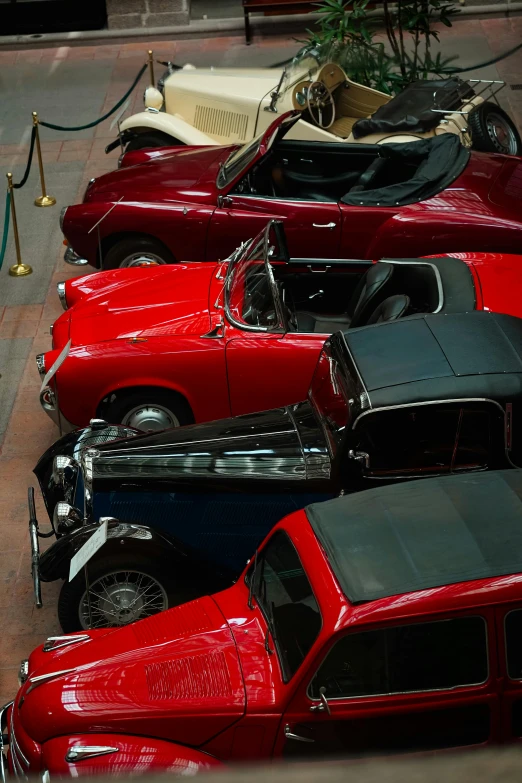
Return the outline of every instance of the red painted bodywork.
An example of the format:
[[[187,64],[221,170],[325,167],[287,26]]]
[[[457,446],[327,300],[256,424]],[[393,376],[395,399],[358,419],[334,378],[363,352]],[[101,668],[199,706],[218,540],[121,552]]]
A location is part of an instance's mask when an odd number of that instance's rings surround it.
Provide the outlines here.
[[[192,602],[114,631],[88,632],[91,639],[45,654],[40,647],[29,658],[29,678],[15,698],[13,725],[18,748],[27,758],[32,774],[47,768],[51,774],[126,773],[149,769],[204,765],[280,757],[285,751],[284,725],[293,730],[301,724],[398,714],[409,711],[488,704],[491,712],[490,742],[514,742],[509,718],[513,700],[522,697],[522,682],[508,679],[503,646],[503,618],[507,611],[521,607],[522,574],[454,584],[353,605],[345,598],[303,510],[284,518],[275,529],[285,529],[295,545],[321,610],[322,626],[319,635],[295,675],[284,683],[277,654],[269,654],[265,646],[267,624],[255,601],[253,610],[248,607],[248,590],[243,578],[228,590]],[[329,647],[347,630],[367,630],[381,626],[454,617],[466,614],[483,616],[488,626],[489,677],[484,684],[430,692],[330,700],[331,714],[311,711],[307,687]],[[117,746],[119,753],[72,765],[64,761],[65,752],[73,743]],[[31,677],[62,671],[67,672],[32,688]]]
[[[194,265],[188,264],[114,270],[66,281],[66,297],[70,307],[55,323],[53,331],[54,349],[45,355],[45,368],[50,368],[69,338],[72,342],[70,353],[55,377],[61,413],[68,422],[79,427],[87,425],[90,419],[103,414],[102,401],[115,392],[146,386],[172,390],[182,395],[189,404],[196,423],[286,405],[305,399],[317,359],[327,334],[280,334],[244,331],[229,323],[223,312],[223,278],[227,266],[214,264]],[[454,254],[470,267],[476,289],[476,307],[522,317],[522,257],[482,253]],[[223,320],[223,337],[211,339],[203,337]]]
[[[284,220],[290,255],[294,257],[344,257],[369,259],[379,257],[417,257],[428,252],[485,251],[517,253],[522,250],[522,190],[518,184],[521,178],[522,164],[520,159],[501,155],[472,152],[468,165],[460,176],[441,193],[425,201],[400,207],[360,207],[334,203],[233,194],[231,204],[218,207],[218,196],[227,196],[240,177],[220,191],[215,183],[221,165],[236,147],[174,147],[161,150],[132,152],[125,155],[120,169],[99,177],[88,186],[83,203],[69,207],[64,218],[64,234],[75,252],[99,267],[99,245],[104,253],[117,241],[129,235],[146,235],[162,242],[178,261],[214,261],[227,257],[244,238],[257,235],[271,217]],[[285,119],[283,114],[266,131],[257,160],[266,152],[269,139]],[[312,224],[336,223],[335,230],[325,230]],[[89,231],[103,218],[96,231]]]

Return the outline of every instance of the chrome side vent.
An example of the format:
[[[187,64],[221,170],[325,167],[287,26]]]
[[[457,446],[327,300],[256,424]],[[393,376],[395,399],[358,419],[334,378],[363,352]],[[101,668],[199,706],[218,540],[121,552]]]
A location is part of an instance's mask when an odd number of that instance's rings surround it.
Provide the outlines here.
[[[248,115],[224,110],[208,106],[197,105],[195,111],[194,124],[197,129],[206,134],[226,138],[233,136],[241,140],[245,140],[247,131],[248,121]]]
[[[89,634],[79,634],[77,635],[55,636],[48,637],[43,646],[43,652],[48,652],[80,642],[91,640]]]

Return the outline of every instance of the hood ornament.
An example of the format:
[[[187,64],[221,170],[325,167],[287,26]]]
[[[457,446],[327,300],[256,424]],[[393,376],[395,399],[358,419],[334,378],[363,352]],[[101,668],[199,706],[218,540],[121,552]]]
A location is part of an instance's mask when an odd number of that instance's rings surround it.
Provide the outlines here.
[[[90,640],[91,638],[89,634],[85,633],[85,634],[58,636],[49,636],[43,646],[43,652],[50,652],[76,643]]]
[[[40,685],[52,680],[52,679],[74,672],[76,668],[69,668],[71,669],[62,670],[49,673],[29,678],[29,687],[27,688],[26,695]]]
[[[65,756],[65,762],[73,763],[98,756],[119,752],[119,748],[108,746],[101,746],[73,745],[68,751]]]

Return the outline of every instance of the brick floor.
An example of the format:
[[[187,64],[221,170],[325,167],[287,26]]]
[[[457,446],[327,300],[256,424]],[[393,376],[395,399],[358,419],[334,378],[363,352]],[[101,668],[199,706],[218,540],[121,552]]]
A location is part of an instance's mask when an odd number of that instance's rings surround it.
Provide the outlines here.
[[[61,312],[55,287],[58,280],[84,274],[84,270],[65,266],[62,260],[63,247],[58,245],[41,249],[55,264],[44,303],[0,306],[0,342],[12,341],[13,346],[30,339],[32,347],[22,372],[8,425],[0,445],[0,607],[3,622],[0,637],[0,703],[7,701],[16,689],[16,674],[20,658],[25,657],[45,636],[60,631],[55,615],[59,584],[44,585],[44,609],[37,610],[33,607],[27,528],[26,498],[28,486],[35,481],[32,470],[41,453],[57,438],[57,430],[41,410],[38,400],[39,379],[33,355],[50,347],[49,324]],[[260,62],[261,52],[264,64],[279,61],[298,49],[299,44],[282,36],[256,34],[254,43],[247,49],[242,36],[180,41],[138,42],[0,52],[0,65],[9,73],[8,67],[30,63],[32,67],[52,68],[54,63],[65,64],[85,61],[85,69],[100,67],[105,61],[111,69],[109,82],[99,101],[99,109],[113,105],[125,92],[151,47],[158,58],[200,64],[227,62]],[[92,132],[87,140],[66,132],[59,140],[49,140],[47,130],[42,129],[42,149],[46,164],[55,162],[73,166],[84,161],[77,194],[79,199],[89,179],[113,168],[119,153],[118,149],[106,157],[103,150],[108,138],[114,138],[109,119]],[[519,42],[522,35],[522,18],[511,19],[459,20],[452,29],[441,28],[442,37],[459,38],[481,37],[492,52],[498,53]],[[25,164],[29,144],[18,141],[12,144],[0,143],[0,182],[5,171],[17,164]],[[522,51],[499,65],[498,72],[505,80],[522,82]],[[522,122],[522,92],[506,91],[506,98],[517,118]],[[27,112],[34,98],[29,81],[18,86],[18,91],[28,91]],[[141,92],[148,79],[145,73],[134,98],[136,110],[141,104]],[[46,514],[37,492],[37,509],[40,520],[45,524]],[[15,260],[7,257],[1,273],[5,285],[8,266]],[[72,104],[66,124],[75,125],[75,108]],[[5,115],[0,120],[0,132],[8,120]],[[57,220],[56,207],[52,213],[49,219]],[[486,59],[481,51],[477,51],[477,59]],[[81,102],[81,85],[78,85],[78,101]],[[48,178],[48,186],[52,193],[52,181]],[[23,286],[25,281],[21,278],[16,285]]]

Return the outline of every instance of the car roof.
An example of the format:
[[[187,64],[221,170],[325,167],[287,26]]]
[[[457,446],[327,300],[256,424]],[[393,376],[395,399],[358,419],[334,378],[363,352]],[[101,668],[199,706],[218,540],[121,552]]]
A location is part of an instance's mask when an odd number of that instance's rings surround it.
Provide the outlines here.
[[[422,315],[350,330],[343,335],[344,344],[357,368],[372,408],[377,408],[431,401],[470,399],[516,400],[522,398],[522,319],[506,315],[481,311],[465,313],[447,313]]]
[[[384,486],[308,506],[305,512],[314,532],[324,549],[335,576],[348,600],[353,604],[365,603],[395,596],[473,581],[522,574],[522,470],[515,469],[425,479]]]

